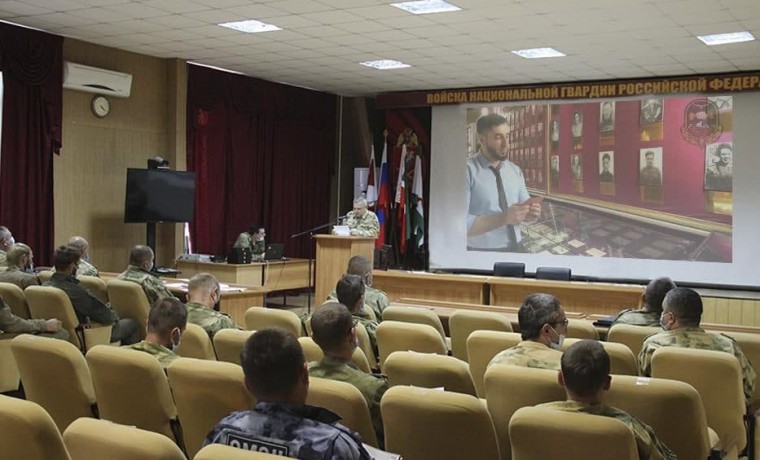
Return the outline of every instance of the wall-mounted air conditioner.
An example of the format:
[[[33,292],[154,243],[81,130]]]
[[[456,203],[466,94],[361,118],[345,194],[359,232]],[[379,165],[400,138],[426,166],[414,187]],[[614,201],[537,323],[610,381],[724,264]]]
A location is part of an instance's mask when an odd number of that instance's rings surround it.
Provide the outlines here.
[[[114,96],[115,97],[129,97],[131,89],[132,75],[128,74],[104,69],[92,67],[70,62],[64,62],[63,87],[69,89]]]

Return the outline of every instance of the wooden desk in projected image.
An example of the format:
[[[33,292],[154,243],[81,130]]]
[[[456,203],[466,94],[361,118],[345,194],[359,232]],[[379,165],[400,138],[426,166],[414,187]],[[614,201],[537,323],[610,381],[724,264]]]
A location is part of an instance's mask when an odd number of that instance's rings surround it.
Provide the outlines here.
[[[190,278],[197,273],[207,272],[213,275],[222,283],[234,284],[263,287],[271,291],[279,291],[308,288],[309,284],[308,273],[308,259],[290,259],[283,261],[279,260],[246,264],[232,264],[181,260],[177,260],[177,269],[181,272],[181,276]]]

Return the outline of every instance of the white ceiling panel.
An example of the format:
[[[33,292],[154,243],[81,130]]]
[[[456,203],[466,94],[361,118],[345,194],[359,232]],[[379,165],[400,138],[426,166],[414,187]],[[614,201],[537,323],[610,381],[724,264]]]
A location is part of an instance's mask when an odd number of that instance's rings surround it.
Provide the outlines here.
[[[245,72],[253,76],[349,95],[372,95],[388,90],[427,89],[673,75],[742,70],[760,70],[760,43],[754,42],[710,48],[698,41],[694,35],[747,30],[760,37],[760,8],[755,0],[585,0],[581,2],[562,0],[451,0],[463,11],[429,15],[414,15],[390,6],[391,1],[373,0],[0,0],[0,19],[96,43],[159,57],[189,59]],[[277,25],[285,30],[259,34],[246,34],[216,26],[220,22],[255,19]],[[526,60],[511,54],[510,50],[551,45],[569,56],[550,60]],[[414,67],[395,71],[380,71],[359,66],[359,62],[378,58],[403,60]]]

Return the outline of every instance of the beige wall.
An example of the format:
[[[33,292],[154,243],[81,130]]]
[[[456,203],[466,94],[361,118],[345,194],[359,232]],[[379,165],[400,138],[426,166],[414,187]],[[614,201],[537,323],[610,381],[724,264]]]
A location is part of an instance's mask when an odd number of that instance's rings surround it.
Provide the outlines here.
[[[90,241],[91,261],[102,271],[121,271],[126,266],[128,249],[135,244],[145,244],[146,224],[124,224],[123,219],[127,167],[145,168],[147,158],[159,155],[170,160],[173,169],[185,170],[185,123],[186,67],[183,61],[161,59],[100,46],[71,39],[64,39],[64,60],[133,74],[132,92],[129,98],[109,97],[112,112],[103,119],[96,118],[89,109],[93,94],[68,90],[63,91],[63,146],[60,157],[54,158],[55,244],[65,243],[71,235],[80,234]],[[157,265],[169,265],[182,248],[181,225],[158,223],[157,240]]]

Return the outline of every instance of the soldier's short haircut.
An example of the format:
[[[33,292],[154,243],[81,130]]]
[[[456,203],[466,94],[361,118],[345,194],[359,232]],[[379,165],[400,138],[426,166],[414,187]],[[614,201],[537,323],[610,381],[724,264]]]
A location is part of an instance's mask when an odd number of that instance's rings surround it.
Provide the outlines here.
[[[71,246],[75,247],[81,250],[82,252],[88,245],[88,244],[87,240],[80,236],[74,236],[69,239],[68,245]]]
[[[680,325],[685,326],[697,327],[700,323],[703,310],[703,303],[700,295],[694,290],[687,288],[675,288],[667,293],[663,302],[663,308],[670,312],[672,312],[677,319]]]
[[[495,127],[502,125],[507,123],[507,119],[502,116],[494,113],[491,113],[480,117],[476,123],[476,130],[478,134],[483,134]]]
[[[19,267],[20,260],[22,256],[32,254],[31,248],[27,245],[23,243],[14,243],[9,249],[6,254],[7,260],[8,265]]]
[[[340,279],[336,285],[336,293],[339,302],[347,307],[351,311],[355,311],[361,309],[362,305],[357,305],[359,301],[365,292],[365,287],[363,277],[358,275],[350,274],[345,274]]]
[[[367,200],[363,197],[358,197],[354,199],[353,204],[355,206],[367,208],[368,204]]]
[[[648,156],[654,157],[654,152],[650,150],[645,152],[645,157],[650,157]]]
[[[7,238],[11,235],[11,233],[9,229],[5,226],[0,226],[0,240]]]
[[[148,318],[147,331],[164,336],[170,333],[175,328],[182,330],[186,329],[188,313],[186,306],[176,298],[170,297],[157,300],[151,307]]]
[[[662,304],[665,297],[668,292],[677,287],[675,283],[668,277],[661,277],[653,279],[649,282],[645,289],[644,296],[644,301],[649,311],[656,312],[662,312]]]
[[[129,257],[129,262],[131,265],[140,266],[149,261],[153,258],[153,250],[149,246],[141,245],[136,245],[130,250]]]
[[[272,327],[263,329],[251,335],[247,340],[241,352],[241,362],[245,377],[253,396],[257,399],[275,394],[286,394],[293,390],[301,377],[305,360],[302,348],[294,335],[290,332],[281,328]]]
[[[353,326],[354,320],[348,309],[341,303],[331,302],[323,305],[318,308],[311,318],[312,337],[324,352],[339,350],[344,345],[347,335]]]
[[[541,293],[534,293],[525,298],[518,312],[518,320],[521,332],[521,336],[523,340],[531,340],[539,337],[541,329],[544,324],[552,324],[556,323],[559,317],[561,304],[558,299],[552,295]]]
[[[81,251],[73,246],[59,246],[54,253],[54,266],[57,271],[63,271],[71,264],[79,261],[81,257]]]
[[[257,234],[260,229],[264,228],[263,226],[256,223],[252,223],[248,231],[249,234],[252,235]]]
[[[602,160],[608,159],[606,160],[611,160],[611,156],[607,153],[604,153],[602,156]]]
[[[217,279],[212,275],[208,273],[198,273],[191,278],[188,283],[188,292],[192,292],[197,290],[201,290],[207,293],[210,293],[216,289],[220,289],[220,285]]]
[[[561,367],[563,379],[566,387],[572,394],[583,397],[592,396],[602,389],[606,382],[610,372],[610,359],[600,342],[593,340],[582,340],[570,346],[563,354],[561,360]]]
[[[349,260],[347,270],[347,274],[351,274],[358,275],[363,277],[367,274],[371,272],[372,268],[372,264],[370,260],[366,257],[362,256],[354,256]]]

